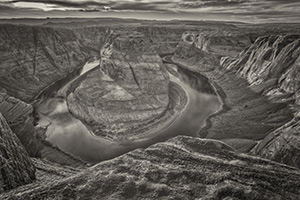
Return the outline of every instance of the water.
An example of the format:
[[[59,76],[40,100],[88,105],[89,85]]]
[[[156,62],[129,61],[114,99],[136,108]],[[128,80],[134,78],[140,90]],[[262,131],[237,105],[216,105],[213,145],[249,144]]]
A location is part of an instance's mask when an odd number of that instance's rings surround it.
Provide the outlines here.
[[[94,163],[112,158],[137,148],[144,148],[152,144],[163,141],[178,135],[185,135],[196,136],[200,129],[205,125],[205,121],[207,117],[219,110],[221,105],[217,96],[211,93],[211,87],[205,78],[192,72],[178,68],[174,65],[169,66],[179,73],[178,78],[170,74],[170,80],[180,85],[186,92],[188,96],[188,102],[186,108],[176,120],[172,124],[165,127],[161,127],[161,130],[157,131],[152,138],[147,138],[132,142],[121,143],[114,142],[95,136],[84,126],[82,122],[69,113],[66,100],[64,98],[67,84],[76,79],[75,77],[55,92],[56,95],[45,96],[37,107],[37,111],[40,117],[39,126],[48,126],[46,134],[48,140],[64,151],[79,157],[84,160]],[[81,75],[97,66],[95,61],[94,65],[90,63],[84,66],[80,74]],[[53,93],[53,89],[49,88],[49,93]]]

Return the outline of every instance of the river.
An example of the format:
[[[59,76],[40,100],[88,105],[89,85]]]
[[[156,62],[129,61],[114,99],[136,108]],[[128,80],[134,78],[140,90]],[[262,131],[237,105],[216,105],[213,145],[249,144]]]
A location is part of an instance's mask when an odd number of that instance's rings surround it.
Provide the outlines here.
[[[170,70],[169,76],[171,81],[181,86],[187,94],[188,101],[184,111],[175,119],[172,124],[162,128],[151,137],[136,141],[123,143],[113,142],[93,135],[80,120],[76,119],[69,111],[65,98],[68,85],[79,77],[84,75],[88,70],[94,70],[98,65],[98,61],[88,63],[81,69],[80,73],[76,73],[72,78],[66,77],[67,80],[62,80],[45,91],[36,106],[36,110],[39,116],[38,126],[47,127],[46,138],[61,149],[88,162],[95,163],[115,157],[137,148],[145,148],[155,143],[160,142],[179,135],[188,135],[198,137],[197,133],[205,124],[206,119],[212,114],[219,110],[221,106],[218,96],[213,94],[213,90],[207,79],[199,74],[183,69],[173,63],[166,64]]]

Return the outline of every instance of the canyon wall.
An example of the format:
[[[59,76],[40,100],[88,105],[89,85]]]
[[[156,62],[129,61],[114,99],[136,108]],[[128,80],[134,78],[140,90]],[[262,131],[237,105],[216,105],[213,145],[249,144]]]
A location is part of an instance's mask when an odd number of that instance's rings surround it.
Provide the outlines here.
[[[291,35],[275,35],[261,37],[256,40],[254,44],[245,49],[236,59],[228,58],[222,58],[221,63],[225,69],[234,71],[238,74],[246,79],[254,90],[261,91],[271,99],[288,102],[294,114],[294,119],[283,126],[272,132],[265,138],[251,151],[253,154],[298,167],[300,167],[300,158],[299,125],[299,118],[298,114],[299,110],[300,76],[299,69],[300,71],[300,35],[296,34]]]
[[[41,90],[53,82],[63,77],[72,71],[77,67],[81,67],[88,56],[87,50],[79,43],[75,34],[70,30],[45,28],[25,26],[1,25],[0,28],[0,85],[6,90],[8,94],[27,102],[31,101]]]
[[[243,77],[245,77],[250,84],[260,86],[265,90],[276,89],[277,92],[294,93],[298,91],[300,87],[300,82],[299,78],[300,74],[299,70],[300,52],[300,35],[271,35],[258,38],[255,43],[242,52],[237,59],[229,60],[231,58],[222,58],[221,65],[228,70],[234,70]]]
[[[248,69],[252,68],[258,71],[262,65],[263,61],[257,58],[257,56],[267,57],[258,49],[254,48],[255,45],[262,44],[259,37],[254,44],[245,48],[245,45],[253,41],[253,38],[245,39],[245,36],[240,38],[239,36],[243,31],[238,34],[232,33],[229,40],[226,36],[231,34],[225,34],[227,43],[224,43],[222,35],[218,36],[221,38],[215,40],[216,46],[225,45],[222,52],[218,52],[214,51],[214,44],[210,42],[205,42],[201,37],[202,32],[186,32],[183,36],[172,59],[184,67],[196,72],[201,73],[208,77],[218,93],[222,97],[223,105],[223,109],[218,113],[210,117],[206,127],[199,132],[200,137],[218,139],[223,141],[240,151],[249,152],[259,141],[264,139],[269,134],[289,121],[293,118],[293,110],[297,109],[290,106],[290,98],[283,101],[278,101],[282,96],[277,98],[262,95],[261,91],[267,92],[274,88],[275,82],[285,75],[280,76],[281,65],[277,61],[269,62],[270,66],[277,66],[276,70],[269,70],[273,73],[268,74],[268,70],[262,70],[260,74],[267,74],[264,78],[265,82],[259,86],[253,82],[248,82],[247,77],[251,77],[259,73]],[[278,55],[282,58],[291,61],[290,56],[286,53],[268,47],[268,58],[272,55],[272,51],[274,51],[273,57]],[[237,54],[237,49],[246,48],[242,53]],[[212,46],[206,46],[202,44],[209,44]],[[286,63],[283,59],[280,63]],[[295,51],[294,56],[298,57]],[[271,78],[277,76],[277,79]],[[215,34],[212,33],[213,39]],[[251,61],[247,60],[252,57]],[[233,37],[236,34],[237,38]],[[234,48],[230,47],[233,44]]]
[[[86,164],[81,161],[63,152],[49,142],[45,140],[46,138],[45,133],[46,129],[39,127],[34,126],[35,120],[33,116],[33,107],[29,104],[25,103],[20,100],[10,96],[5,93],[0,93],[0,110],[3,116],[6,120],[9,126],[16,135],[30,156],[40,158],[59,163],[63,165],[79,166],[83,166]]]
[[[0,111],[0,171],[0,194],[4,191],[12,189],[18,186],[30,183],[35,179],[35,168],[22,144],[16,136],[11,130],[4,117]]]
[[[133,41],[136,37],[138,35],[144,39],[139,42],[144,42],[145,44],[144,48],[149,48],[149,45],[151,46],[150,48],[155,49],[158,54],[173,53],[176,47],[176,46],[180,40],[182,34],[185,28],[181,27],[171,26],[160,26],[156,25],[152,26],[134,26],[130,25],[126,27],[124,26],[113,27],[109,26],[91,27],[80,28],[74,29],[74,31],[81,43],[88,48],[99,53],[99,49],[103,46],[105,42],[104,40],[106,31],[110,29],[120,33],[120,36],[126,37],[129,39],[132,35],[131,41]],[[135,48],[136,46],[130,45],[131,48]],[[124,48],[125,43],[122,43]]]

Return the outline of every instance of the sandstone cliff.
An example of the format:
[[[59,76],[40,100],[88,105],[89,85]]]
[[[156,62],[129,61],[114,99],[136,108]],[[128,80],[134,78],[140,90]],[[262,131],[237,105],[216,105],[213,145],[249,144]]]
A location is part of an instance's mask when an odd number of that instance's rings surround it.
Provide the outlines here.
[[[0,193],[6,190],[9,190],[21,185],[25,184],[30,183],[35,179],[35,168],[23,146],[16,136],[11,130],[5,119],[0,112],[0,173]]]
[[[232,42],[226,43],[224,49],[228,50],[220,53],[214,52],[204,45],[206,41],[199,41],[201,32],[186,32],[183,36],[172,59],[184,67],[196,72],[201,73],[210,79],[211,82],[215,87],[218,93],[222,97],[223,103],[223,109],[218,113],[210,117],[206,127],[200,131],[199,136],[204,137],[218,139],[223,141],[237,149],[244,152],[249,152],[255,146],[258,141],[263,139],[271,132],[292,119],[292,112],[289,108],[289,103],[272,100],[249,87],[249,83],[235,71],[227,69],[219,65],[220,59],[223,65],[236,62],[233,60],[240,60],[241,66],[248,61],[244,57],[240,57],[243,53],[236,55],[236,50],[229,45],[241,44],[241,49],[246,43],[239,43],[239,36],[234,43],[234,37],[231,38]],[[221,38],[220,43],[216,43],[218,47],[224,44]],[[224,53],[228,54],[226,58],[221,58]],[[236,58],[232,57],[235,54]],[[221,34],[219,37],[222,38]]]
[[[253,154],[298,167],[300,166],[299,149],[300,144],[299,139],[299,120],[297,112],[299,111],[299,95],[298,95],[300,87],[299,73],[300,49],[300,35],[295,34],[293,35],[275,35],[261,37],[256,40],[254,44],[245,49],[236,59],[228,58],[222,58],[221,63],[224,68],[234,71],[246,79],[254,90],[263,91],[269,98],[281,101],[288,101],[296,118],[271,133],[265,138],[251,151]]]
[[[12,130],[17,136],[28,153],[32,157],[44,158],[51,161],[66,165],[76,166],[80,166],[85,165],[83,162],[63,152],[53,145],[45,140],[45,129],[39,128],[34,126],[33,107],[20,100],[10,96],[4,93],[0,93],[0,110]]]
[[[75,34],[70,30],[34,27],[26,26],[0,25],[0,85],[7,90],[7,93],[12,96],[16,97],[27,102],[31,100],[38,94],[40,90],[44,88],[53,82],[65,76],[76,68],[81,66],[88,56],[87,52],[83,46],[78,42]]]
[[[237,71],[237,73],[246,78],[250,84],[262,87],[263,90],[277,89],[284,91],[282,92],[294,93],[300,88],[299,77],[300,45],[300,35],[281,35],[277,36],[272,35],[258,38],[255,43],[242,52],[240,54],[237,59],[230,60],[230,58],[224,58],[221,60],[221,64],[224,68]]]
[[[263,159],[257,158],[243,154],[236,153],[232,148],[219,141],[202,139],[180,136],[165,142],[156,144],[146,149],[139,149],[109,161],[98,164],[76,175],[64,180],[37,187],[22,192],[22,196],[17,195],[17,191],[14,192],[15,197],[10,197],[11,193],[5,194],[1,197],[9,199],[73,199],[151,199],[254,199],[260,199],[264,200],[273,199],[297,199],[300,194],[299,188],[300,184],[300,175],[299,171],[293,168]]]

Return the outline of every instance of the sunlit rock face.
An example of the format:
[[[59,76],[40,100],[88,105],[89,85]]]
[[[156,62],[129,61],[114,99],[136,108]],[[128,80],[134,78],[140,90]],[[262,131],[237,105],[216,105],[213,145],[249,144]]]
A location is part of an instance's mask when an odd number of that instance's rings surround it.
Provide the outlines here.
[[[0,112],[0,168],[1,166],[0,175],[0,193],[7,190],[12,189],[18,186],[30,183],[35,179],[35,168],[22,144],[16,136],[11,130],[5,119]]]
[[[30,101],[37,95],[39,91],[47,86],[51,83],[63,77],[81,65],[87,57],[87,51],[79,44],[75,35],[72,31],[60,29],[56,30],[49,28],[44,28],[24,26],[0,25],[0,83],[7,91],[7,93],[24,101]]]
[[[23,199],[28,198],[33,199],[43,196],[49,199],[59,197],[63,199],[77,198],[78,199],[97,199],[100,197],[104,199],[219,199],[297,199],[300,194],[299,188],[300,182],[300,175],[299,171],[293,168],[263,159],[253,157],[237,153],[230,147],[219,141],[180,136],[165,142],[156,144],[146,149],[139,149],[114,159],[98,164],[91,168],[79,174],[62,181],[29,190],[23,193],[23,196],[17,196],[10,199]]]
[[[250,46],[242,52],[241,52],[237,58],[221,58],[221,64],[225,69],[233,71],[246,79],[254,90],[263,91],[269,98],[281,101],[290,102],[290,106],[294,114],[294,119],[271,133],[258,144],[251,152],[256,155],[273,160],[294,166],[299,167],[300,163],[299,148],[300,144],[299,135],[299,118],[297,115],[299,101],[300,75],[299,73],[300,69],[300,35],[275,35],[269,36],[259,37],[254,44]]]
[[[119,34],[118,32],[113,35],[108,44],[105,44],[101,50],[107,56],[102,58],[100,68],[93,71],[87,74],[86,78],[80,81],[74,90],[68,97],[68,105],[71,112],[91,126],[95,134],[105,136],[107,132],[102,132],[104,130],[123,133],[148,122],[162,115],[167,108],[169,101],[169,78],[160,58],[155,49],[149,42],[149,38],[145,38],[143,34],[137,33]]]
[[[241,75],[246,78],[251,85],[262,85],[267,89],[278,86],[281,89],[286,92],[296,92],[300,88],[299,79],[300,43],[300,35],[281,35],[279,36],[266,36],[258,38],[255,43],[241,53],[237,59],[229,60],[224,58],[221,63],[224,68],[235,70]]]

